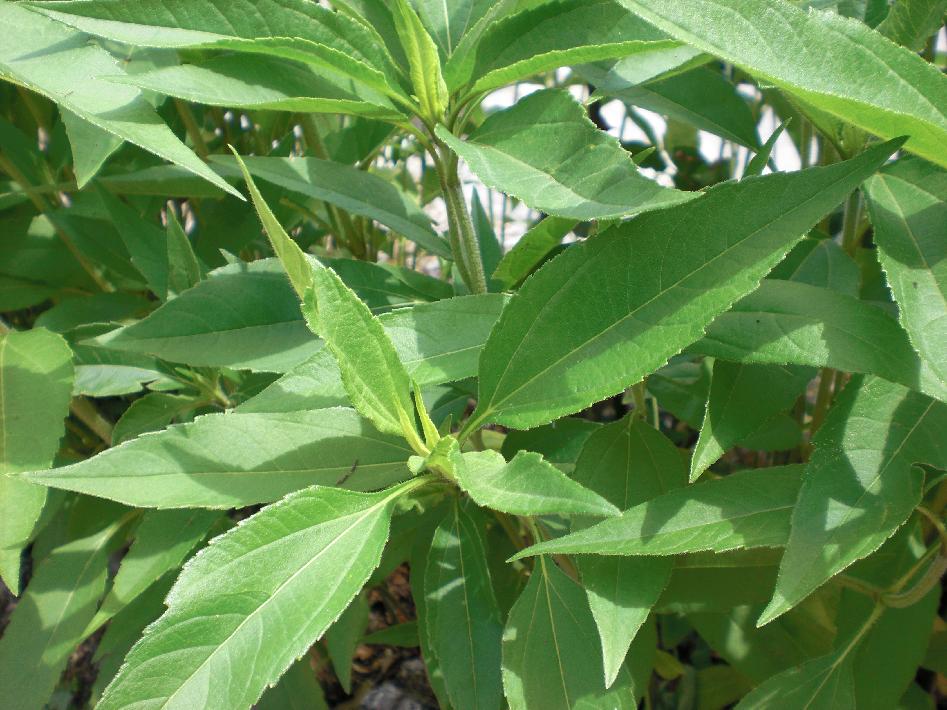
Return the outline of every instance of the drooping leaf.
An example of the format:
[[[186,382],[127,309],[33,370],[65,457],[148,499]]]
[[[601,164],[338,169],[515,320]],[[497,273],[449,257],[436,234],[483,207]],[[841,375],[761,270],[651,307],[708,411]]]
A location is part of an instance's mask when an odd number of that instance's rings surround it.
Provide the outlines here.
[[[104,163],[124,142],[121,138],[81,118],[67,109],[61,109],[61,116],[68,135],[73,157],[73,162],[77,186],[80,190],[98,173]]]
[[[637,706],[628,670],[623,667],[615,685],[608,691],[605,687],[601,653],[594,621],[581,587],[568,577],[550,560],[540,557],[526,587],[510,612],[503,636],[503,683],[507,700],[512,710],[523,710],[535,708],[633,708]]]
[[[575,480],[601,495],[620,510],[625,510],[687,484],[683,459],[673,443],[641,419],[627,418],[596,430],[584,444],[573,475]],[[628,650],[669,580],[674,561],[669,557],[622,557],[582,556],[577,560],[582,581],[601,641],[606,686],[611,686],[620,672]]]
[[[825,656],[815,658],[774,676],[745,696],[737,706],[740,710],[763,709],[789,710],[802,707],[823,710],[841,707],[856,707],[855,700],[852,654],[840,651],[836,651]]]
[[[455,91],[466,86],[469,94],[476,95],[559,67],[621,57],[679,45],[652,26],[642,21],[611,0],[564,0],[541,4],[495,22],[474,42],[463,42],[445,67],[445,77],[450,88]]]
[[[297,193],[333,204],[353,214],[374,219],[434,254],[446,258],[451,258],[450,248],[446,241],[435,233],[430,224],[430,219],[411,198],[390,181],[369,172],[335,162],[309,158],[244,157],[243,161],[254,177]],[[212,161],[226,170],[231,169],[232,158],[215,156]]]
[[[258,710],[328,710],[328,706],[322,689],[310,664],[309,656],[305,655],[295,662],[273,687],[266,690],[260,700],[254,707]]]
[[[947,388],[947,292],[947,245],[944,238],[944,225],[947,221],[947,171],[917,159],[905,159],[887,167],[867,183],[868,204],[874,228],[874,239],[887,282],[898,304],[900,320],[917,352],[936,374],[940,382]]]
[[[303,312],[311,328],[320,335],[338,362],[342,382],[353,406],[382,432],[404,436],[416,451],[422,448],[416,429],[408,375],[384,329],[368,308],[342,281],[334,271],[321,265],[313,270],[311,285],[304,295]]]
[[[552,217],[547,217],[526,232],[503,257],[492,274],[492,278],[498,280],[507,290],[517,286],[556,248],[576,224],[575,220]]]
[[[567,92],[560,90],[543,90],[527,96],[512,107],[494,114],[462,141],[439,125],[437,136],[466,161],[472,171],[488,186],[516,197],[532,208],[548,214],[580,220],[599,219],[630,215],[691,200],[697,196],[663,187],[642,175],[616,139],[599,130],[591,123],[581,105]]]
[[[947,82],[936,68],[908,50],[893,45],[860,22],[829,12],[807,12],[785,0],[675,0],[658,4],[637,0],[619,0],[624,6],[668,34],[703,51],[713,54],[776,86],[821,111],[887,139],[908,134],[907,149],[947,166],[947,153],[942,149],[947,137]]]
[[[123,558],[110,588],[89,626],[91,632],[113,617],[169,572],[177,569],[186,557],[207,534],[211,527],[221,516],[219,512],[202,510],[147,511],[135,533],[134,540],[128,552]]]
[[[326,648],[339,681],[346,693],[351,693],[352,660],[356,648],[368,623],[370,611],[364,592],[356,596],[342,614],[329,628],[325,635]]]
[[[430,645],[438,659],[451,704],[459,710],[501,708],[503,703],[501,676],[501,640],[503,629],[500,610],[495,597],[487,564],[486,550],[477,519],[464,510],[458,501],[454,501],[447,514],[435,530],[424,573],[425,625]]]
[[[572,247],[538,271],[511,300],[486,344],[480,359],[480,397],[471,423],[495,422],[523,429],[582,409],[639,381],[688,345],[699,339],[713,319],[758,286],[759,282],[801,235],[882,163],[895,146],[890,143],[872,148],[851,161],[791,174],[775,174],[714,186],[699,201],[641,216]],[[677,252],[674,260],[666,257],[671,247]],[[739,208],[752,203],[753,210]]]
[[[193,708],[212,703],[227,707],[251,706],[327,628],[341,614],[378,563],[387,537],[394,500],[419,482],[411,481],[408,485],[369,495],[316,487],[292,494],[220,537],[188,563],[167,599],[168,609],[127,656],[125,665],[105,692],[98,708],[109,710],[157,699],[164,708]]]
[[[334,408],[281,414],[228,413],[198,417],[193,423],[172,426],[165,431],[137,438],[79,463],[45,472],[32,472],[27,478],[35,483],[95,495],[142,507],[165,508],[188,507],[226,508],[273,501],[288,493],[314,484],[333,486],[345,475],[345,486],[357,490],[377,489],[407,477],[406,461],[412,452],[397,438],[381,434],[350,409]]]
[[[879,308],[831,290],[788,281],[764,280],[758,289],[716,318],[707,329],[705,337],[689,349],[694,352],[743,363],[790,364],[833,368],[845,371],[876,375],[946,401],[947,390],[913,350],[907,336],[894,319]]]
[[[445,437],[444,448],[458,484],[478,505],[516,515],[541,515],[548,514],[604,516],[617,515],[619,511],[612,503],[568,477],[535,452],[520,451],[507,463],[499,453],[489,450],[460,454],[456,442]]]
[[[201,280],[203,271],[189,238],[173,213],[169,211],[166,235],[168,274],[168,293],[176,295],[195,285]]]
[[[703,482],[667,493],[631,508],[617,517],[602,521],[590,527],[528,548],[513,558],[541,554],[666,555],[705,551],[721,552],[750,547],[775,547],[785,545],[789,535],[789,519],[801,485],[802,467],[796,465],[738,472],[721,479]]]
[[[64,432],[64,419],[67,415],[73,384],[72,353],[67,343],[59,336],[40,327],[26,332],[13,331],[0,335],[0,549],[3,553],[4,564],[0,564],[0,577],[14,593],[18,593],[20,578],[20,550],[30,541],[47,498],[46,489],[5,474],[48,468],[52,464]]]
[[[905,522],[921,499],[924,474],[914,464],[927,463],[942,469],[947,467],[947,443],[943,435],[947,422],[947,405],[878,378],[854,379],[841,394],[815,439],[815,450],[807,467],[799,497],[792,516],[792,528],[773,598],[759,620],[760,626],[785,613],[834,575],[874,551]]]
[[[123,71],[118,62],[100,46],[88,43],[85,35],[16,3],[3,3],[0,7],[0,22],[6,30],[6,39],[0,52],[0,76],[44,95],[85,121],[182,167],[232,194],[239,195],[182,143],[161,119],[136,88],[107,81],[100,77],[119,74]]]
[[[694,481],[726,451],[738,442],[764,430],[804,392],[805,385],[815,374],[813,370],[796,366],[752,365],[717,360],[714,364],[710,391],[706,411],[698,440],[694,448],[690,469],[690,480]]]
[[[86,626],[95,613],[96,605],[105,588],[108,557],[120,544],[117,533],[119,524],[110,520],[103,528],[58,547],[39,565],[0,640],[0,685],[3,689],[4,705],[12,710],[29,710],[45,706],[74,649],[83,638]]]

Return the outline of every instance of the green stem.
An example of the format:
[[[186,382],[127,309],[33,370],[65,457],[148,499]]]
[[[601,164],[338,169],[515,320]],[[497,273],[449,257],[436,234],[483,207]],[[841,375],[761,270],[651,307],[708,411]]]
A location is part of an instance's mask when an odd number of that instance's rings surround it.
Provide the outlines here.
[[[209,150],[201,132],[201,129],[189,105],[185,102],[179,99],[174,99],[174,104],[176,109],[184,124],[185,129],[193,144],[195,152],[202,160],[206,161],[209,156]]]
[[[860,193],[856,190],[847,198],[844,210],[842,234],[842,245],[845,252],[854,257],[857,250],[860,244],[858,229],[860,218],[861,207],[860,202]]]
[[[445,155],[435,157],[435,163],[439,178],[442,192],[447,208],[449,235],[453,256],[463,279],[473,294],[487,293],[486,279],[477,236],[467,207],[458,173],[458,160],[444,145],[442,149]]]
[[[83,397],[75,397],[70,404],[70,411],[107,445],[111,445],[113,425],[103,417],[89,400]]]

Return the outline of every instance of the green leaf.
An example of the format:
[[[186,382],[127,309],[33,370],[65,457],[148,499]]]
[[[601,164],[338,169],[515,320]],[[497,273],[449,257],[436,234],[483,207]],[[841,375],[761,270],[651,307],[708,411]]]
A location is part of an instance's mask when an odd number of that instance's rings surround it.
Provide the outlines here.
[[[84,637],[86,626],[94,614],[96,605],[104,590],[107,576],[109,555],[119,547],[118,522],[58,547],[40,564],[15,609],[0,641],[0,682],[4,695],[4,706],[14,710],[31,710],[44,707],[75,648]]]
[[[535,545],[517,554],[513,559],[539,554],[668,555],[705,551],[721,552],[752,547],[775,547],[785,545],[789,535],[789,519],[801,486],[802,466],[785,466],[738,472],[717,480],[707,481],[672,491],[627,510],[620,516],[603,521],[583,530]]]
[[[463,142],[440,125],[436,135],[466,161],[472,171],[488,186],[516,197],[532,208],[548,214],[580,220],[601,219],[630,215],[691,200],[698,195],[665,188],[642,175],[616,139],[597,129],[588,118],[584,109],[568,92],[561,90],[542,90],[529,95],[511,107],[492,115]]]
[[[436,0],[412,0],[412,4],[444,56],[450,56],[464,35],[492,10],[493,6],[497,4],[494,0],[469,0],[447,3]]]
[[[444,438],[445,449],[458,485],[480,506],[516,515],[541,515],[548,514],[604,516],[617,515],[619,511],[613,504],[569,478],[535,452],[520,451],[507,463],[499,453],[489,450],[461,454],[454,439]]]
[[[364,593],[358,595],[335,622],[329,628],[325,635],[326,648],[339,681],[346,693],[351,694],[352,659],[357,646],[368,624],[370,612],[369,606]]]
[[[573,475],[576,481],[602,496],[619,509],[624,510],[685,485],[687,478],[682,456],[669,440],[643,420],[628,417],[594,431],[584,445]],[[601,641],[606,687],[611,686],[619,674],[630,646],[668,582],[675,561],[669,557],[634,558],[583,556],[577,561],[582,581]]]
[[[311,328],[320,335],[338,362],[342,382],[353,406],[382,432],[404,436],[416,452],[425,450],[416,429],[409,377],[384,329],[365,304],[346,286],[335,272],[326,266],[313,269],[312,282],[304,297],[303,312]]]
[[[0,577],[14,593],[18,593],[20,551],[31,539],[47,498],[44,488],[5,474],[49,468],[52,464],[64,432],[64,419],[68,414],[74,375],[71,349],[61,337],[41,328],[24,332],[10,331],[0,336],[0,545],[5,563],[0,566]]]
[[[96,175],[106,160],[124,143],[121,138],[81,118],[67,109],[61,109],[61,117],[68,136],[73,157],[73,167],[76,177],[77,188],[82,189]]]
[[[135,533],[134,540],[128,552],[123,558],[118,571],[109,590],[87,630],[89,634],[120,612],[166,574],[179,568],[184,559],[205,537],[213,524],[221,518],[220,512],[201,510],[146,511]]]
[[[392,182],[372,173],[339,163],[311,158],[244,157],[243,160],[251,174],[256,178],[297,193],[333,204],[353,214],[374,219],[409,239],[433,254],[446,258],[451,258],[450,248],[446,241],[435,233],[431,226],[430,219],[417,203]],[[233,158],[215,155],[212,161],[228,170],[233,164]]]
[[[813,370],[796,366],[752,365],[717,360],[714,364],[710,391],[705,415],[698,440],[694,448],[690,469],[690,480],[694,481],[736,443],[763,431],[799,397],[804,394],[805,387],[815,374]]]
[[[414,94],[419,103],[422,116],[429,121],[435,122],[441,120],[448,104],[449,98],[448,89],[445,83],[437,48],[415,11],[407,0],[393,0],[391,10],[396,30],[409,64],[410,76]]]
[[[297,492],[266,508],[236,528],[219,537],[187,564],[166,601],[168,609],[127,656],[125,665],[107,689],[98,707],[102,710],[110,710],[153,701],[168,709],[203,707],[209,702],[225,707],[248,707],[258,700],[267,685],[274,683],[326,630],[345,609],[378,564],[387,536],[395,499],[420,483],[416,479],[403,486],[374,494],[361,494],[317,487]]]
[[[70,466],[30,474],[26,479],[45,485],[95,495],[140,507],[163,508],[191,507],[228,508],[273,501],[286,494],[314,484],[333,486],[346,474],[345,486],[357,490],[374,490],[407,477],[406,461],[412,452],[397,438],[381,434],[350,409],[333,408],[281,414],[253,414],[231,413],[201,416],[190,424],[175,425],[162,432],[137,438]]]
[[[895,0],[885,19],[876,27],[877,31],[894,41],[914,51],[921,51],[925,46],[928,39],[942,27],[945,13],[947,13],[947,0]]]
[[[749,177],[763,174],[764,169],[770,161],[776,143],[783,132],[790,122],[792,118],[788,118],[776,127],[770,136],[762,146],[748,163],[744,171],[744,177]]]
[[[947,390],[913,350],[907,336],[895,320],[881,309],[852,297],[831,290],[788,281],[764,280],[758,289],[720,316],[708,327],[704,338],[691,347],[691,351],[738,362],[805,365],[815,367],[829,367],[849,372],[873,374],[923,392],[941,400],[947,400]]]
[[[858,298],[861,278],[858,264],[834,239],[816,237],[805,238],[784,260],[778,267],[771,272],[768,278],[793,281],[831,290]]]
[[[947,153],[942,149],[947,139],[947,83],[939,70],[908,50],[893,45],[860,22],[829,12],[807,12],[784,0],[671,0],[658,5],[640,0],[619,0],[624,6],[673,37],[731,63],[822,111],[886,139],[909,135],[905,148],[947,166]]]
[[[947,390],[947,353],[944,345],[947,341],[947,248],[945,244],[943,227],[947,220],[947,172],[917,159],[905,159],[887,167],[865,185],[879,259],[899,308],[900,319],[912,343],[924,362],[933,370],[943,387]]]
[[[510,710],[523,710],[535,708],[635,708],[637,704],[630,690],[631,678],[627,669],[623,667],[616,685],[609,690],[605,688],[601,653],[595,630],[595,624],[581,587],[564,574],[552,561],[540,556],[523,592],[511,610],[503,636],[503,683]]]
[[[310,113],[336,113],[356,115],[385,120],[396,120],[405,118],[385,95],[345,78],[338,78],[316,67],[305,66],[276,57],[253,54],[232,54],[213,58],[198,64],[185,64],[158,68],[147,72],[112,78],[111,81],[201,104],[256,110],[271,110]]]
[[[498,294],[483,294],[443,300],[381,314],[378,319],[390,339],[411,380],[423,387],[462,380],[476,375],[479,353],[506,302],[506,297]],[[262,392],[239,406],[239,412],[272,412],[293,411],[348,404],[348,397],[342,382],[338,363],[327,348],[323,348],[307,360],[291,370]]]
[[[789,174],[776,174],[713,186],[699,200],[636,218],[570,248],[531,277],[510,301],[480,356],[480,400],[468,426],[488,421],[525,429],[580,410],[641,380],[686,346],[698,340],[713,319],[758,286],[760,280],[820,217],[829,211],[884,161],[896,145],[889,143],[872,148],[851,161]],[[676,258],[665,258],[672,247]]]
[[[200,401],[192,396],[174,394],[162,392],[150,392],[132,403],[115,424],[112,434],[112,445],[118,445],[146,433],[162,429],[169,425],[176,417],[194,409],[200,405]]]
[[[880,547],[909,517],[921,498],[924,475],[915,463],[927,463],[942,469],[947,467],[947,454],[943,434],[947,425],[947,406],[882,379],[869,378],[850,382],[836,402],[814,442],[815,449],[806,471],[792,519],[792,527],[773,598],[758,622],[762,626],[787,611],[836,574]]]
[[[511,290],[522,282],[561,243],[563,238],[576,226],[576,221],[562,218],[547,217],[528,230],[503,256],[493,273],[492,278],[500,282],[505,289]]]
[[[310,664],[310,656],[306,654],[292,665],[275,686],[265,691],[259,702],[254,707],[258,710],[328,710],[328,706],[322,689]]]
[[[121,65],[100,46],[88,43],[85,35],[15,3],[3,3],[0,7],[0,22],[7,31],[7,36],[0,54],[0,76],[42,94],[85,121],[120,138],[136,145],[205,179],[218,187],[239,197],[238,193],[202,162],[173,133],[136,88],[107,81],[99,77],[121,74]]]
[[[503,704],[501,676],[501,640],[503,629],[500,610],[495,597],[487,564],[486,549],[476,520],[455,500],[434,532],[424,574],[425,626],[430,646],[438,659],[452,706],[462,710],[473,708],[499,710]]]
[[[168,272],[168,288],[169,294],[178,294],[197,284],[202,278],[202,269],[189,239],[172,211],[169,211],[166,233]]]
[[[376,645],[395,646],[409,648],[417,648],[419,644],[418,621],[410,621],[381,629],[363,637],[361,643],[369,645]]]
[[[125,320],[149,310],[152,306],[152,302],[137,294],[121,292],[104,292],[95,294],[64,298],[38,316],[34,322],[34,327],[42,327],[57,333],[68,333],[84,325]]]
[[[686,123],[696,128],[713,133],[723,138],[754,149],[759,145],[755,119],[745,100],[738,94],[735,86],[728,81],[717,71],[701,67],[686,72],[654,80],[618,91],[605,92],[609,98],[616,98],[628,104],[653,111]]]
[[[803,707],[815,710],[826,710],[843,707],[856,708],[852,657],[850,653],[835,652],[828,655],[816,658],[773,677],[745,696],[737,706],[741,710],[748,710],[756,708],[770,710],[789,710]]]
[[[463,42],[445,67],[445,78],[452,91],[468,87],[467,93],[475,95],[564,66],[616,58],[679,45],[611,0],[565,0],[558,2],[542,3],[517,14],[503,18],[490,25],[475,42]]]

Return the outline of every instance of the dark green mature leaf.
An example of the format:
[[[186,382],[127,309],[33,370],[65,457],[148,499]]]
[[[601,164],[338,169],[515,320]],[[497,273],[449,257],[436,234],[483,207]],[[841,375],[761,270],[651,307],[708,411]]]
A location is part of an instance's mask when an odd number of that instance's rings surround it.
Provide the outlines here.
[[[584,444],[573,475],[575,480],[602,496],[622,511],[686,485],[687,477],[682,456],[671,442],[649,424],[640,419],[628,417],[596,430]],[[583,556],[577,560],[582,581],[601,641],[606,686],[611,686],[618,676],[630,646],[668,582],[675,561],[669,557],[642,557],[638,558]]]
[[[575,227],[577,221],[563,218],[547,217],[527,231],[502,258],[491,276],[507,289],[517,286],[561,243],[563,238]]]
[[[609,690],[605,689],[601,653],[595,630],[595,624],[581,587],[568,577],[550,560],[540,556],[525,589],[511,610],[503,636],[503,684],[511,710],[523,710],[537,708],[618,708],[629,709],[637,707],[631,687],[631,676],[626,668],[622,668],[616,685]]]
[[[15,710],[31,710],[44,707],[77,644],[84,638],[86,626],[95,613],[96,605],[105,588],[108,557],[119,545],[117,521],[108,523],[105,527],[54,549],[45,561],[39,565],[0,640],[0,685],[3,689],[5,707]]]
[[[308,158],[243,157],[243,160],[251,174],[256,178],[297,193],[333,204],[353,214],[374,219],[434,254],[446,258],[451,258],[450,248],[446,241],[435,233],[431,226],[430,219],[417,203],[392,182],[369,172],[335,162]],[[233,158],[215,156],[212,161],[228,170],[232,169]]]
[[[755,604],[761,607],[770,597],[775,583],[782,549],[756,548],[725,553],[707,552],[678,556],[669,583],[656,605],[656,609],[663,612],[690,614],[708,612],[724,613],[742,605]],[[752,615],[751,626],[755,624],[759,607]]]
[[[491,9],[497,3],[493,0],[467,0],[447,3],[436,0],[412,0],[412,4],[443,55],[450,56],[467,31],[476,25]]]
[[[565,251],[530,278],[505,309],[483,351],[480,363],[480,398],[471,423],[494,422],[525,429],[582,409],[637,382],[701,336],[712,320],[752,290],[800,236],[884,161],[897,144],[888,143],[871,149],[851,161],[789,174],[774,174],[713,187],[693,203],[647,214],[607,231]],[[671,247],[676,253],[674,260],[666,257]],[[752,203],[754,210],[740,209]]]
[[[758,289],[711,322],[704,338],[691,347],[691,351],[738,362],[806,365],[816,367],[829,367],[849,372],[873,374],[918,390],[941,400],[947,400],[947,390],[924,361],[919,361],[905,333],[885,310],[831,290],[788,281],[764,280]]]
[[[629,509],[617,517],[609,519],[577,532],[527,548],[512,559],[547,553],[615,555],[667,555],[705,551],[719,552],[752,547],[784,546],[789,536],[789,519],[801,485],[802,466],[787,466],[737,472],[719,480],[707,481],[670,492]]]
[[[614,138],[596,128],[582,107],[568,92],[561,90],[543,90],[530,95],[509,108],[492,115],[463,142],[440,125],[436,134],[468,163],[471,170],[487,185],[516,197],[532,208],[545,213],[578,220],[599,219],[630,215],[691,200],[698,196],[663,187],[639,173],[630,156]]]
[[[19,591],[20,575],[20,551],[31,539],[47,498],[46,489],[5,474],[48,468],[52,464],[64,432],[64,419],[68,414],[74,375],[71,349],[61,337],[42,328],[36,328],[27,332],[13,331],[0,335],[0,577],[15,594]]]
[[[384,329],[370,311],[330,268],[319,265],[312,273],[312,283],[304,295],[303,312],[311,329],[320,334],[338,362],[342,382],[353,406],[382,432],[404,436],[417,452],[423,449],[416,429],[409,377]]]
[[[876,27],[877,31],[911,50],[918,51],[923,49],[928,39],[942,27],[947,9],[947,0],[895,0],[884,20]]]
[[[412,453],[399,438],[381,434],[350,409],[332,408],[312,411],[277,414],[253,414],[231,413],[198,417],[193,423],[173,426],[164,431],[135,439],[71,466],[29,474],[28,479],[43,485],[95,495],[142,507],[165,508],[190,507],[226,508],[273,501],[288,493],[315,484],[333,486],[345,475],[345,486],[357,490],[375,490],[407,477],[406,460]]]
[[[121,138],[81,118],[64,107],[61,111],[61,117],[68,136],[73,157],[73,163],[77,186],[80,190],[96,175],[106,161],[124,142]]]
[[[476,375],[479,353],[506,302],[506,297],[498,294],[483,294],[443,300],[381,314],[378,319],[390,339],[411,380],[423,387],[462,380]],[[294,368],[262,392],[239,406],[239,412],[281,412],[344,405],[348,400],[336,360],[324,347],[307,360]]]
[[[736,88],[717,71],[705,68],[697,68],[690,71],[658,79],[619,91],[606,92],[607,96],[618,99],[631,105],[647,109],[687,123],[696,128],[713,133],[723,138],[754,149],[759,146],[755,119],[745,100],[737,93]]]
[[[905,148],[947,166],[947,152],[942,148],[947,140],[947,83],[938,69],[907,50],[893,45],[860,22],[828,12],[807,12],[784,0],[669,0],[656,4],[642,0],[619,0],[622,4],[663,31],[703,51],[711,53],[784,90],[817,109],[884,138],[909,135]]]
[[[690,480],[694,481],[726,451],[738,442],[763,431],[803,393],[807,382],[815,375],[814,370],[797,366],[753,365],[717,360],[714,364],[710,391],[705,415],[698,440],[694,448],[690,469]]]
[[[540,515],[549,514],[605,516],[616,515],[620,512],[612,503],[568,477],[535,452],[520,451],[507,463],[499,453],[490,450],[460,453],[454,440],[445,446],[456,482],[478,505],[516,515]]]
[[[352,601],[342,614],[329,628],[324,637],[326,648],[339,681],[346,693],[352,693],[351,677],[352,673],[352,661],[355,650],[368,624],[370,611],[365,591]]]
[[[161,119],[136,88],[107,81],[100,77],[122,73],[121,65],[100,46],[88,43],[85,35],[15,3],[5,2],[0,6],[0,22],[6,31],[6,38],[0,51],[0,76],[44,95],[85,121],[178,165],[232,194],[239,195],[181,142]]]
[[[221,518],[220,512],[201,510],[147,511],[135,533],[134,540],[127,554],[122,558],[121,565],[108,592],[88,628],[90,633],[120,612],[168,572],[178,569],[185,558],[206,536],[214,523]]]
[[[221,536],[188,563],[167,599],[168,609],[129,654],[121,671],[106,691],[98,708],[110,710],[156,700],[161,707],[186,709],[214,704],[224,707],[247,707],[326,631],[327,627],[340,615],[378,564],[387,536],[395,499],[422,483],[418,480],[372,495],[317,487],[300,491],[263,510],[238,527]]]
[[[522,12],[499,20],[487,28],[477,42],[463,42],[445,67],[445,77],[451,90],[466,88],[470,94],[479,94],[563,66],[581,64],[673,47],[679,45],[611,0],[564,0],[539,4]]]
[[[944,226],[947,222],[947,172],[917,159],[905,159],[887,167],[865,185],[879,259],[892,292],[898,304],[900,320],[917,351],[947,390],[947,243],[944,236]]]
[[[277,684],[265,691],[259,702],[254,706],[256,710],[328,710],[328,706],[322,689],[311,666],[309,654],[307,654],[293,664],[287,672],[282,676]]]
[[[196,408],[200,404],[200,400],[192,396],[160,392],[150,392],[132,403],[115,424],[112,433],[111,444],[116,445],[137,437],[142,434],[162,429],[169,425],[175,418]]]
[[[861,276],[858,265],[837,242],[830,238],[816,239],[808,237],[793,250],[787,257],[768,277],[774,279],[789,280],[835,291],[854,297],[858,297]]]
[[[808,661],[773,677],[746,695],[736,707],[742,710],[790,710],[803,707],[815,710],[828,710],[841,707],[856,708],[854,685],[852,655],[843,649]]]
[[[434,532],[424,574],[425,626],[430,646],[438,659],[451,704],[459,710],[501,708],[503,704],[501,676],[501,640],[503,629],[500,610],[495,597],[487,564],[486,549],[478,525],[478,519],[473,517],[455,500],[447,514]]]
[[[878,378],[851,381],[835,404],[815,440],[815,446],[792,517],[792,528],[773,598],[759,620],[760,626],[786,612],[833,576],[880,547],[910,516],[921,497],[924,475],[915,463],[927,463],[942,469],[947,467],[947,442],[942,434],[947,430],[947,405]]]

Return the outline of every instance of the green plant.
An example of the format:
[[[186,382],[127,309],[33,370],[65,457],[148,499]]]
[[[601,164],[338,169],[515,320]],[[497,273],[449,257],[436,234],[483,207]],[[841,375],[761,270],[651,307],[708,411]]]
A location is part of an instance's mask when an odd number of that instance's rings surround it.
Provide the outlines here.
[[[947,1],[789,2],[782,0],[510,0],[433,3],[426,0],[333,0],[331,10],[308,0],[73,0],[25,3],[0,1],[0,225],[0,578],[19,599],[0,638],[2,707],[223,708],[326,706],[315,672],[352,692],[352,655],[362,641],[420,648],[437,702],[457,708],[806,708],[932,707],[947,672],[939,601],[947,557],[947,86],[935,48]],[[605,131],[600,103],[617,99],[648,142],[620,141]],[[501,240],[514,202],[541,213],[509,251]],[[461,159],[503,207],[499,216],[463,191]],[[799,150],[803,170],[767,172],[779,136]],[[541,85],[501,110],[483,108],[492,91],[517,84]],[[410,568],[411,607],[391,596],[385,580]],[[718,161],[698,151],[698,130],[722,139]],[[368,637],[369,598],[380,600],[388,619]],[[756,124],[771,114],[781,124],[763,144]],[[424,209],[441,204],[447,219],[441,235]],[[668,129],[657,132],[639,109],[663,113]],[[94,652],[98,677],[82,676]]]

